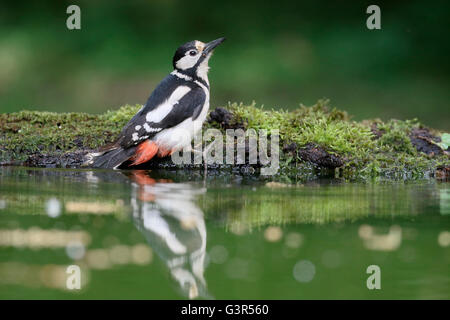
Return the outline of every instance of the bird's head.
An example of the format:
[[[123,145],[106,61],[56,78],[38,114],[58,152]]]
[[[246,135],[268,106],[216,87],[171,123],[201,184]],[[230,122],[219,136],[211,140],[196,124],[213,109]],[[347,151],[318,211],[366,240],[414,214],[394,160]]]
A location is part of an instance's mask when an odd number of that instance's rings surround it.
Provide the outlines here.
[[[207,82],[208,62],[215,48],[225,40],[223,37],[206,43],[196,40],[188,42],[179,47],[176,51],[173,58],[173,67],[178,71],[189,76],[201,78]]]

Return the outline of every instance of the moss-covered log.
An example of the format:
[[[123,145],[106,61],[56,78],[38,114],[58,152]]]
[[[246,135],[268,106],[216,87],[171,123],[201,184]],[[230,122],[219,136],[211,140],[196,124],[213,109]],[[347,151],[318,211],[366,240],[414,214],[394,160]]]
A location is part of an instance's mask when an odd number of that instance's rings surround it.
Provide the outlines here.
[[[212,110],[204,127],[224,130],[234,128],[265,130],[269,133],[278,128],[280,135],[280,175],[303,178],[330,175],[353,179],[381,176],[404,179],[427,176],[448,178],[450,170],[450,162],[448,141],[442,141],[442,133],[426,127],[416,120],[392,120],[385,122],[378,119],[359,122],[352,121],[345,112],[329,108],[326,101],[319,101],[316,105],[309,107],[301,106],[292,112],[269,110],[252,105],[234,104]],[[141,106],[127,106],[99,115],[80,113],[56,113],[29,111],[7,114],[0,114],[0,165],[21,165],[43,167],[80,167],[85,160],[86,153],[114,140],[122,128]],[[150,162],[145,167],[180,168],[171,163],[170,158]],[[236,167],[223,166],[218,168],[234,170],[239,169],[252,173],[257,166],[251,166],[247,164]],[[448,134],[444,134],[444,140],[448,139]]]

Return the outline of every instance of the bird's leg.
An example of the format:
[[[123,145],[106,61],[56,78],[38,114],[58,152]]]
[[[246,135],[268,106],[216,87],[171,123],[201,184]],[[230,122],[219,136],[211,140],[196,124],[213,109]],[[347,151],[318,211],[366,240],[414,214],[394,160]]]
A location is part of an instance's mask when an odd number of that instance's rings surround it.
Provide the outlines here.
[[[199,149],[198,147],[202,145],[200,144],[196,145],[192,148],[189,151],[193,153],[194,154],[201,154],[204,163],[205,171],[207,168],[207,154],[214,144],[216,142],[214,141],[207,145],[206,147],[203,151],[197,150]]]
[[[208,150],[204,149],[206,150],[202,152],[201,149],[202,144],[197,144],[199,145],[195,145],[194,148],[191,148],[190,151],[193,155],[194,153],[194,164],[195,162],[195,154],[198,154],[202,156],[202,159],[204,163],[204,184],[206,184],[206,174],[207,170],[206,155],[206,151]],[[198,150],[199,149],[201,150]]]
[[[202,155],[202,160],[203,158],[203,152],[201,150],[197,150],[200,149],[197,147],[202,145],[200,144],[195,146],[193,147],[195,148],[191,148],[190,151],[192,153],[195,155],[195,154]],[[194,160],[195,162],[195,159]]]
[[[207,154],[211,148],[212,148],[216,141],[217,140],[215,140],[208,145],[207,145],[202,153],[203,157],[204,165],[204,172],[206,176],[207,170]]]
[[[190,153],[191,152],[194,154],[201,154],[204,165],[204,183],[206,187],[207,164],[208,166],[207,159],[207,154],[214,144],[215,142],[215,140],[208,145],[207,145],[203,151],[198,150],[203,145],[201,144],[195,145],[194,147],[190,149]]]

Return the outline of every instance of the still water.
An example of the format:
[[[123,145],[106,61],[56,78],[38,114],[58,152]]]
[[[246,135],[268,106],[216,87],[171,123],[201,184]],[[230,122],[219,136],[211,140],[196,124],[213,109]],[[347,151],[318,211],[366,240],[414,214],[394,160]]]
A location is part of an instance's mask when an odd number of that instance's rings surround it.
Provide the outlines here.
[[[0,171],[0,298],[63,299],[304,299],[450,299],[450,185],[432,180],[405,182],[347,183],[337,180],[317,180],[289,185],[274,183],[237,175],[210,175],[205,179],[197,172],[188,175],[180,172],[56,170],[3,167]],[[80,267],[80,289],[67,289],[77,283],[70,265]],[[366,272],[370,265],[379,266],[379,271]],[[380,289],[368,290],[368,277],[370,285],[380,285]]]

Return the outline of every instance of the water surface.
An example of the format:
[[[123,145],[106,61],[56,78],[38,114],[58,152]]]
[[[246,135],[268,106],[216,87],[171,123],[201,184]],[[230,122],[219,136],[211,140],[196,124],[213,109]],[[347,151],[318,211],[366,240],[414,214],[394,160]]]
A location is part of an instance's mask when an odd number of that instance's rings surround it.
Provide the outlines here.
[[[169,172],[36,169],[5,167],[0,169],[0,298],[63,299],[170,299],[190,298],[241,299],[417,299],[450,299],[450,189],[448,184],[430,180],[407,182],[348,183],[337,180],[318,180],[290,185],[278,184],[238,175],[209,175],[205,180],[198,171],[192,174]],[[80,266],[81,273],[81,290],[67,289],[68,265]],[[381,289],[368,290],[366,269],[372,265],[379,266]]]

